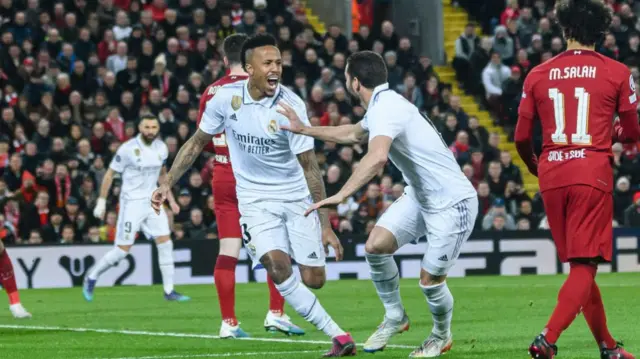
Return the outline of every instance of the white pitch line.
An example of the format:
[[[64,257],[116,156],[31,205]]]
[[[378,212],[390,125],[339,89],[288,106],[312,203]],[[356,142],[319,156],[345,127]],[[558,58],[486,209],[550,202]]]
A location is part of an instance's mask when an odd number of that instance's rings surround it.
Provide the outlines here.
[[[165,359],[188,358],[208,358],[229,357],[233,357],[240,356],[244,357],[249,356],[261,356],[282,355],[305,354],[318,353],[322,351],[282,351],[280,352],[243,352],[229,353],[207,354],[185,355],[154,356],[134,357],[103,358],[95,358],[98,359]]]
[[[36,330],[43,331],[57,331],[80,332],[111,334],[138,335],[143,336],[153,336],[164,337],[185,338],[219,339],[219,336],[207,334],[186,333],[164,332],[157,332],[130,330],[119,330],[95,328],[77,328],[49,326],[16,325],[0,324],[0,328],[11,329]],[[283,343],[306,344],[332,344],[332,341],[308,340],[286,339],[251,337],[252,338],[241,338],[233,340],[246,341],[271,342]],[[390,344],[386,348],[407,349],[415,349],[415,346],[401,345],[396,345]],[[356,344],[362,346],[365,344]]]

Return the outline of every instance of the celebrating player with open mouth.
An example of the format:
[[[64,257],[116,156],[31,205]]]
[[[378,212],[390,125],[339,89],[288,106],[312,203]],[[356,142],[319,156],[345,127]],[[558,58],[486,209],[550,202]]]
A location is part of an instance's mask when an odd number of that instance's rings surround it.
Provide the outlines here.
[[[147,238],[156,240],[159,266],[161,270],[165,300],[187,302],[190,298],[174,291],[174,278],[175,268],[173,254],[173,243],[171,239],[168,218],[162,207],[157,215],[148,206],[149,195],[160,179],[166,176],[165,162],[168,156],[167,146],[158,138],[159,130],[158,118],[148,115],[142,118],[138,128],[140,133],[120,146],[105,175],[94,212],[94,217],[102,219],[106,209],[106,201],[115,173],[121,173],[122,179],[117,228],[114,248],[104,255],[86,277],[83,286],[83,295],[87,301],[93,301],[95,285],[100,275],[126,257],[134,243],[138,232],[142,230]],[[169,200],[172,210],[176,213],[180,209],[171,194]]]
[[[215,153],[212,186],[215,203],[215,211],[218,227],[220,246],[219,254],[216,261],[214,273],[215,284],[218,295],[222,317],[222,321],[219,338],[236,338],[249,337],[241,328],[235,314],[235,271],[242,244],[242,230],[240,226],[240,216],[236,191],[236,184],[229,156],[229,151],[227,146],[226,135],[222,133],[214,136],[213,141],[205,150]],[[206,88],[200,100],[200,108],[198,120],[199,125],[207,103],[213,98],[220,87],[247,79],[247,73],[242,69],[241,58],[242,45],[248,37],[243,34],[234,34],[225,38],[223,45],[225,66],[230,70],[228,74]],[[275,286],[271,277],[267,276],[270,298],[269,310],[264,322],[265,329],[272,331],[278,331],[291,335],[303,335],[304,331],[292,323],[290,317],[284,313],[284,299]]]
[[[432,314],[434,325],[432,332],[420,347],[409,355],[414,358],[438,357],[449,350],[452,344],[451,323],[454,301],[445,281],[449,270],[458,258],[462,246],[471,234],[478,210],[478,202],[475,190],[463,174],[452,153],[430,120],[421,114],[417,107],[388,87],[386,66],[381,56],[371,51],[362,51],[349,56],[345,73],[348,90],[360,99],[367,111],[363,120],[358,124],[333,127],[310,127],[289,107],[283,104],[284,111],[291,123],[283,128],[296,133],[308,135],[326,141],[348,144],[359,143],[369,135],[369,149],[350,178],[336,195],[314,204],[306,213],[326,206],[339,204],[369,182],[390,159],[402,173],[408,185],[403,196],[391,205],[377,222],[366,243],[365,250],[373,282],[386,310],[383,322],[365,344],[364,351],[371,352],[383,350],[393,335],[408,330],[409,322],[400,297],[398,267],[392,256],[399,248],[426,234],[428,242],[420,274],[420,286],[425,296]]]
[[[556,14],[567,41],[567,50],[533,69],[525,81],[515,137],[517,149],[532,174],[537,175],[551,232],[560,260],[570,264],[570,273],[558,295],[558,303],[542,334],[535,338],[529,349],[532,359],[551,359],[557,355],[556,343],[562,332],[567,329],[577,316],[582,312],[600,349],[602,359],[634,359],[613,338],[607,328],[605,312],[599,288],[595,281],[598,263],[612,260],[613,181],[612,158],[612,132],[614,142],[637,142],[639,135],[635,81],[628,68],[623,64],[595,52],[595,45],[611,23],[612,16],[607,6],[600,0],[559,0],[556,5]],[[534,120],[539,120],[542,128],[543,143],[540,158],[534,155],[531,141]],[[619,115],[619,122],[613,123],[615,112]]]
[[[233,165],[244,244],[255,265],[262,264],[287,302],[302,316],[333,339],[333,347],[324,357],[354,356],[356,350],[355,343],[349,334],[344,332],[327,313],[309,287],[317,289],[322,287],[326,281],[325,258],[329,246],[333,247],[337,258],[341,260],[343,249],[330,226],[327,210],[307,217],[303,212],[314,201],[321,201],[325,196],[324,182],[314,152],[314,143],[312,138],[280,130],[280,126],[289,121],[276,111],[278,101],[285,102],[308,124],[304,102],[290,90],[279,84],[282,68],[282,60],[274,38],[268,35],[258,35],[244,42],[241,54],[242,65],[249,75],[248,80],[223,85],[207,103],[198,130],[181,148],[166,179],[154,193],[151,204],[157,209],[161,207],[172,186],[193,163],[206,145],[212,141],[214,135],[225,132]],[[290,258],[294,259],[299,267],[303,283],[294,275]]]

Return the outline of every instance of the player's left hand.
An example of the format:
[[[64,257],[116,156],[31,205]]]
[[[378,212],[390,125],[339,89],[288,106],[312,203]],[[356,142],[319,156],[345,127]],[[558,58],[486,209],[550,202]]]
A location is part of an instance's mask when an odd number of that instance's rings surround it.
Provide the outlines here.
[[[325,254],[328,255],[329,253],[329,246],[331,246],[334,250],[336,258],[336,261],[341,261],[343,258],[343,254],[344,250],[339,240],[331,228],[324,228],[322,232],[322,242],[325,250]]]
[[[311,213],[321,208],[339,204],[343,202],[344,198],[339,192],[335,195],[327,198],[319,202],[315,203],[305,211],[304,216],[308,216]]]

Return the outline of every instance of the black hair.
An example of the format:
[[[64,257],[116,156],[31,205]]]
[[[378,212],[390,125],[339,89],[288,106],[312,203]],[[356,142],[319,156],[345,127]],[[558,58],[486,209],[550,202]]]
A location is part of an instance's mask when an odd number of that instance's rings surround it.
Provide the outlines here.
[[[350,55],[347,61],[347,72],[353,80],[356,77],[363,86],[368,89],[373,89],[378,86],[387,82],[387,67],[382,57],[378,54],[372,51],[361,51]]]
[[[612,11],[600,0],[559,0],[556,4],[556,12],[559,23],[563,30],[566,39],[576,41],[582,45],[589,46],[595,45],[602,37],[609,27],[612,19]]]
[[[261,47],[268,46],[272,46],[276,47],[277,43],[274,37],[268,34],[259,34],[261,35],[256,35],[249,38],[242,46],[241,57],[241,61],[242,67],[246,69],[246,53],[251,50]]]
[[[226,56],[230,65],[236,65],[241,63],[241,52],[244,44],[247,40],[248,36],[244,34],[232,34],[224,39],[223,46],[224,57]]]
[[[145,120],[149,120],[158,121],[159,123],[159,119],[155,116],[152,114],[146,113],[148,114],[144,114],[140,119],[140,123]]]

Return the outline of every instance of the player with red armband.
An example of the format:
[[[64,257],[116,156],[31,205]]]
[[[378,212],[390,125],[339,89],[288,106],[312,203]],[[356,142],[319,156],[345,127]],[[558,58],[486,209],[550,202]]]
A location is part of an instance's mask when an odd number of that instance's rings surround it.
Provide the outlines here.
[[[215,213],[217,221],[220,244],[214,271],[214,279],[223,320],[219,334],[220,338],[242,338],[250,336],[241,329],[235,314],[235,272],[242,243],[243,231],[240,226],[240,217],[236,192],[236,184],[229,156],[225,134],[223,133],[214,137],[213,141],[205,147],[205,151],[215,153],[212,186],[215,204]],[[199,123],[207,102],[214,96],[219,88],[243,80],[248,77],[242,68],[241,61],[241,49],[248,36],[241,34],[234,34],[225,39],[223,45],[225,66],[229,69],[228,74],[206,88],[200,99],[200,106],[198,119]],[[290,335],[303,335],[304,331],[292,323],[290,318],[284,313],[284,305],[285,301],[275,286],[271,278],[267,275],[270,298],[269,310],[264,322],[265,329],[271,331],[277,331]]]
[[[550,359],[556,356],[558,339],[581,312],[584,316],[599,347],[601,359],[634,359],[633,355],[624,350],[608,331],[604,307],[599,288],[595,280],[598,263],[612,261],[613,176],[611,147],[614,142],[637,142],[640,136],[637,112],[637,98],[634,79],[625,65],[595,52],[595,45],[608,29],[612,19],[612,13],[601,0],[559,0],[556,4],[556,14],[567,41],[567,50],[533,69],[525,80],[515,137],[517,150],[532,174],[537,175],[550,229],[560,260],[570,264],[570,272],[558,295],[557,305],[542,333],[534,340],[529,349],[531,358]],[[542,153],[538,158],[534,155],[531,138],[535,119],[539,121],[542,129]],[[616,112],[620,118],[614,121]]]

